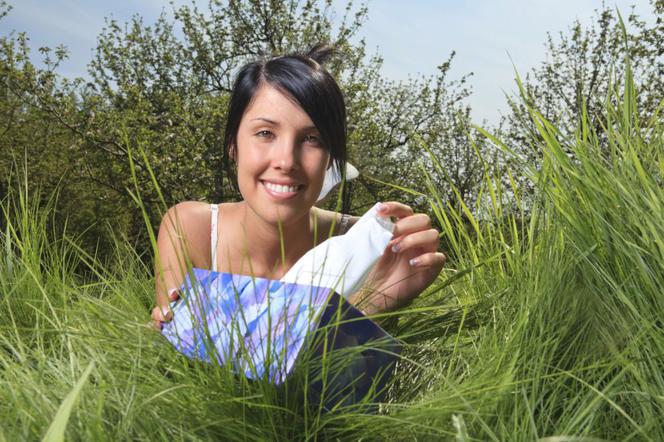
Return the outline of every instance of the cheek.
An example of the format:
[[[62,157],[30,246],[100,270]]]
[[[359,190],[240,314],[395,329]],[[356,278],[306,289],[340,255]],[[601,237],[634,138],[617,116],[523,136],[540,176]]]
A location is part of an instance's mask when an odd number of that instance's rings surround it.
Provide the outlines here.
[[[236,160],[238,171],[242,171],[246,174],[254,173],[265,166],[266,162],[266,156],[258,149],[254,149],[245,146],[236,154]]]
[[[324,175],[327,168],[331,161],[329,152],[325,151],[317,150],[310,154],[309,162],[311,170],[315,170],[317,174],[321,172]]]
[[[262,172],[264,169],[265,156],[256,155],[255,150],[243,146],[237,150],[235,161],[237,166],[237,173],[236,180],[241,196],[245,199],[255,192],[257,184],[256,179]]]
[[[327,169],[327,167],[330,162],[330,155],[326,151],[323,155],[319,154],[312,157],[309,166],[309,173],[310,185],[312,186],[312,190],[317,195],[323,185]]]
[[[306,165],[307,173],[310,184],[315,186],[323,181],[325,174],[326,169],[325,167],[327,163],[318,157],[317,159],[313,159],[310,163]]]

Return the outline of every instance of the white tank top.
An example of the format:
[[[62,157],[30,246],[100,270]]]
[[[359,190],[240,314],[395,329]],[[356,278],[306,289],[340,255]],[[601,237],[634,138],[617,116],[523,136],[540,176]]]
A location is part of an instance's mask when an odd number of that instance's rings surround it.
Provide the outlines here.
[[[212,267],[212,271],[217,272],[217,254],[218,232],[218,226],[217,228],[218,220],[218,204],[211,204],[211,253]]]

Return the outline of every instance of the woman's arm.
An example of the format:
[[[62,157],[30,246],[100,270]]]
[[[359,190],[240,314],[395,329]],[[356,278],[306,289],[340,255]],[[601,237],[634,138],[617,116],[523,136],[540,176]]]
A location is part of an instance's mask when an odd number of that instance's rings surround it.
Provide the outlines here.
[[[209,239],[209,235],[204,235],[205,232],[209,232],[209,214],[205,223],[204,210],[210,206],[197,202],[184,202],[171,207],[165,214],[161,222],[157,239],[157,249],[155,259],[155,278],[156,300],[157,305],[152,312],[153,325],[157,328],[161,329],[161,322],[172,320],[172,314],[169,309],[169,302],[177,299],[179,295],[177,291],[183,282],[188,268],[195,266],[205,257],[205,253],[201,253]]]

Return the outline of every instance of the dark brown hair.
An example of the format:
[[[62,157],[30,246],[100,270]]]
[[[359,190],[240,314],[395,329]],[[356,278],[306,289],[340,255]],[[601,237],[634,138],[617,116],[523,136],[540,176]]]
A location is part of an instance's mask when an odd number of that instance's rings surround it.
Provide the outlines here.
[[[335,80],[322,65],[333,55],[334,50],[327,44],[318,44],[305,53],[294,53],[251,62],[241,68],[235,80],[228,109],[224,140],[224,147],[230,156],[234,156],[237,133],[244,113],[251,102],[256,92],[262,84],[267,84],[279,90],[295,102],[305,111],[319,131],[324,148],[330,152],[331,158],[340,171],[344,171],[347,158],[346,143],[347,132],[345,103],[340,88]],[[236,185],[233,171],[228,167],[229,175]]]

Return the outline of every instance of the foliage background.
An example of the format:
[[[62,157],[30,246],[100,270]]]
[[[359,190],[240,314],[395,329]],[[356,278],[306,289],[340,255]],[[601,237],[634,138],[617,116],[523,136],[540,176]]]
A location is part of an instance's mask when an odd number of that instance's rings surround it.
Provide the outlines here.
[[[395,83],[380,76],[381,56],[368,54],[364,41],[353,42],[369,11],[363,7],[333,24],[330,1],[212,1],[204,14],[196,5],[178,7],[171,22],[165,15],[154,23],[107,21],[88,67],[90,80],[64,78],[57,73],[67,48],[41,48],[45,68],[36,68],[24,33],[10,33],[0,36],[0,155],[2,215],[2,330],[0,362],[2,373],[2,409],[4,434],[41,438],[67,393],[93,360],[95,393],[82,394],[85,405],[73,413],[68,431],[77,438],[133,439],[175,436],[189,440],[215,438],[388,438],[531,439],[549,436],[656,440],[662,438],[662,300],[663,249],[661,85],[664,71],[664,1],[650,2],[657,21],[649,25],[635,16],[624,17],[633,31],[624,36],[616,11],[602,6],[589,29],[575,23],[558,38],[550,37],[543,63],[519,80],[520,96],[509,97],[511,111],[496,128],[478,129],[470,122],[466,78],[449,79],[454,53],[441,60],[437,75]],[[227,160],[220,142],[232,74],[244,61],[265,54],[305,48],[321,40],[333,41],[341,52],[330,66],[342,85],[349,108],[349,156],[363,176],[341,195],[342,211],[358,214],[376,200],[402,200],[430,214],[442,232],[442,247],[450,256],[449,266],[427,296],[386,327],[407,341],[411,365],[402,366],[389,402],[379,418],[347,410],[340,415],[301,415],[297,404],[280,403],[268,387],[241,385],[242,391],[230,389],[226,372],[193,365],[176,357],[142,328],[152,301],[151,250],[144,217],[157,227],[163,209],[147,166],[151,167],[168,206],[186,199],[222,202],[238,199],[223,172]],[[0,16],[12,12],[2,1]],[[131,197],[138,188],[143,205]]]

